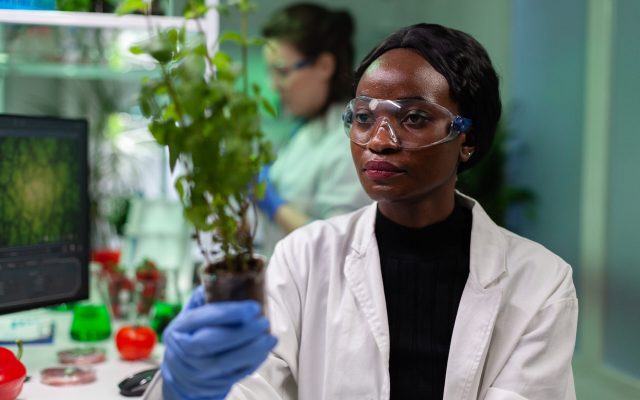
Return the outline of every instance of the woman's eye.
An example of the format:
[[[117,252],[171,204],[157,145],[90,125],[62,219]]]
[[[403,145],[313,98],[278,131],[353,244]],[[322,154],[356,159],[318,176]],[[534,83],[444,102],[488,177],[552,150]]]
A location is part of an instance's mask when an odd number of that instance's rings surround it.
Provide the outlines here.
[[[356,123],[363,124],[368,124],[372,122],[372,118],[370,114],[371,113],[361,112],[355,112],[354,116],[354,120]]]
[[[285,78],[288,74],[289,73],[288,68],[285,67],[273,66],[271,68],[270,66],[270,71],[273,76],[277,76],[279,78]]]
[[[417,128],[421,127],[425,125],[431,121],[431,119],[427,113],[415,111],[411,111],[404,117],[403,123],[412,127]]]

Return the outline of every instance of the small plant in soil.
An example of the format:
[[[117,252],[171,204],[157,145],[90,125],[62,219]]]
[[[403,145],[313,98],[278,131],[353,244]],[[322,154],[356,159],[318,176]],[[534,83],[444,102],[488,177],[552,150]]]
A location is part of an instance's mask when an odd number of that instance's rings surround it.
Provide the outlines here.
[[[150,119],[149,128],[157,142],[168,147],[170,168],[179,174],[174,185],[183,204],[186,217],[195,227],[195,236],[206,262],[201,271],[206,288],[221,293],[208,293],[209,300],[253,298],[260,301],[262,297],[262,271],[265,261],[254,254],[253,235],[254,229],[250,229],[248,215],[252,199],[263,196],[265,186],[255,181],[260,169],[272,160],[271,148],[262,131],[260,121],[260,109],[275,116],[274,108],[261,94],[259,86],[249,84],[247,61],[249,47],[263,45],[262,38],[248,38],[248,17],[255,6],[247,0],[230,0],[211,7],[202,0],[189,0],[184,11],[185,20],[194,20],[200,27],[200,34],[194,38],[184,29],[157,29],[154,25],[154,17],[147,15],[152,38],[131,48],[133,54],[147,54],[157,62],[161,74],[143,80],[139,101],[143,115]],[[219,50],[214,52],[207,47],[201,20],[209,12],[219,12],[222,16],[234,12],[240,14],[240,32],[225,32],[220,34],[214,47],[226,42],[240,46],[240,60],[234,60],[229,54]],[[147,12],[151,4],[142,0],[125,0],[120,4],[119,13]],[[211,234],[217,248],[209,249],[202,239],[204,233]]]

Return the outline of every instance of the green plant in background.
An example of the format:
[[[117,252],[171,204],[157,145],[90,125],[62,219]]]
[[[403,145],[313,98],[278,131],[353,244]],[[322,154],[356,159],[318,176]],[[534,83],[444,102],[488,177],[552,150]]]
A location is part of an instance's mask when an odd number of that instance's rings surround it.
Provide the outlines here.
[[[118,4],[120,0],[56,0],[56,9],[60,11],[81,12],[102,12],[106,13],[113,12],[115,8]],[[155,11],[160,11],[160,9],[156,9]],[[160,12],[154,12],[155,14]]]
[[[92,0],[57,0],[56,5],[57,9],[61,11],[66,11],[87,12],[92,9]]]
[[[526,188],[510,186],[507,182],[506,170],[507,162],[507,145],[508,133],[503,124],[500,124],[497,129],[492,149],[478,165],[460,174],[458,178],[457,188],[462,192],[478,200],[489,215],[498,225],[505,226],[507,222],[507,212],[509,207],[515,205],[524,205],[528,207],[528,216],[533,217],[533,204],[535,200],[534,192]]]
[[[262,195],[265,186],[254,182],[261,168],[272,160],[271,148],[261,129],[259,112],[261,107],[271,114],[275,114],[274,107],[261,95],[259,85],[249,85],[247,69],[248,46],[261,45],[262,39],[247,38],[248,16],[255,6],[247,0],[236,0],[214,6],[219,13],[239,12],[241,17],[241,31],[221,33],[216,44],[232,42],[240,46],[242,59],[236,63],[229,54],[221,51],[211,54],[207,47],[202,26],[196,38],[188,38],[184,25],[181,29],[154,30],[150,40],[131,48],[133,54],[147,54],[157,62],[161,71],[160,76],[144,79],[139,100],[142,113],[151,120],[149,128],[157,142],[168,147],[170,168],[179,173],[175,185],[184,207],[186,217],[196,228],[196,238],[207,263],[211,262],[211,252],[204,249],[200,236],[200,232],[211,232],[229,266],[238,265],[245,271],[253,254],[253,237],[247,230],[251,199]],[[185,18],[199,24],[210,8],[201,0],[187,2],[184,12]],[[150,5],[142,0],[125,0],[119,5],[118,14],[145,11]],[[153,29],[153,18],[149,17],[149,26]]]
[[[94,11],[97,12],[109,12],[113,11],[115,6],[118,2],[118,0],[57,0],[56,4],[56,8],[61,11],[86,12]]]

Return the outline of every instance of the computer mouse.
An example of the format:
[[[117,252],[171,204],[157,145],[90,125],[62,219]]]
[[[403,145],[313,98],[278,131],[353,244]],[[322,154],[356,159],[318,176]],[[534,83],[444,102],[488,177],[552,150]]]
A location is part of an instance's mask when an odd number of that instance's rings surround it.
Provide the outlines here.
[[[159,369],[160,368],[153,368],[151,369],[144,370],[128,377],[121,381],[118,385],[120,390],[120,394],[126,397],[139,397],[143,395],[146,389]]]

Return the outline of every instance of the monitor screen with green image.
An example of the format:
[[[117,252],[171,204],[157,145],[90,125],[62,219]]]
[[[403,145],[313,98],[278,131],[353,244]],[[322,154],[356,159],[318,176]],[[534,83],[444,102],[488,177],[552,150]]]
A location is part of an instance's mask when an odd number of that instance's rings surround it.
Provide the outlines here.
[[[85,120],[9,115],[0,115],[0,314],[83,299],[88,297],[89,229],[87,137],[87,124]]]

